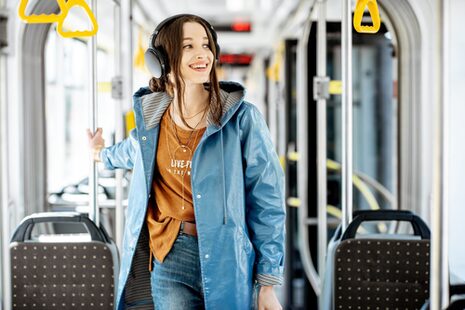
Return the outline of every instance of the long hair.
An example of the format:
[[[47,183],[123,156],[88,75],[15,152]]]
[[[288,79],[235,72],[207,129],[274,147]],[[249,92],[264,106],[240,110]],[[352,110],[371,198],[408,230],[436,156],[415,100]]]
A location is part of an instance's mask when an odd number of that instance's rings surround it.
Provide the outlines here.
[[[170,96],[174,96],[174,91],[176,91],[176,95],[178,99],[178,109],[181,113],[181,118],[183,122],[187,127],[192,129],[187,123],[183,116],[183,105],[185,84],[181,75],[181,66],[183,35],[183,25],[187,22],[196,22],[203,26],[206,32],[208,39],[210,48],[213,54],[213,63],[210,75],[210,82],[203,86],[209,91],[209,110],[211,114],[213,122],[218,126],[221,124],[222,108],[220,97],[219,83],[215,68],[217,55],[216,47],[211,33],[209,28],[202,19],[196,16],[186,15],[178,18],[166,25],[160,30],[154,43],[155,47],[162,50],[168,57],[170,72],[174,79],[174,85],[165,74],[160,79],[152,77],[149,83],[149,88],[154,92],[167,92]]]

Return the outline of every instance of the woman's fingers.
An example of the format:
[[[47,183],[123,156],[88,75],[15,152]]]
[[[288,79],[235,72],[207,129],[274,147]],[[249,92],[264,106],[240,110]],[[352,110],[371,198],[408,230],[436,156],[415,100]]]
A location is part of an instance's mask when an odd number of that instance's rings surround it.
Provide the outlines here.
[[[99,129],[98,127],[94,134],[92,134],[89,128],[86,129],[87,135],[89,139],[96,138],[94,137],[101,136],[103,132],[103,129],[99,127]]]
[[[87,135],[87,139],[88,137],[89,141],[96,139],[102,138],[103,131],[99,126],[93,135],[89,128],[86,129]]]
[[[94,138],[97,137],[101,136],[103,132],[102,128],[99,127],[99,129],[98,127],[93,135]]]
[[[100,150],[104,147],[105,143],[103,138],[102,137],[103,130],[99,126],[99,129],[98,127],[93,135],[91,131],[88,127],[86,130],[87,133],[90,152],[91,157],[94,161],[99,162],[100,162]]]
[[[98,149],[98,150],[104,147],[105,143],[103,138],[102,135],[103,131],[102,128],[97,128],[97,129],[93,135],[89,128],[87,131],[86,129],[88,138],[89,146],[92,150]]]

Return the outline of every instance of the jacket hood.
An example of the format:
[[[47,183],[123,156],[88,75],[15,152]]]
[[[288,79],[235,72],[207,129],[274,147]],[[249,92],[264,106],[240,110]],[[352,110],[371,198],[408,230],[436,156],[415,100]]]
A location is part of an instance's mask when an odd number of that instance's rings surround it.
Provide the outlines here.
[[[144,125],[147,130],[156,127],[159,123],[163,114],[171,102],[173,98],[165,92],[153,92],[147,87],[142,87],[133,95],[134,103],[134,110],[140,110],[143,117]],[[221,122],[221,126],[217,126],[214,124],[212,115],[209,113],[207,117],[207,126],[209,127],[213,126],[217,129],[221,128],[231,117],[237,110],[243,101],[245,94],[245,88],[240,84],[236,82],[227,82],[223,81],[219,83],[220,89],[220,96],[223,107]]]

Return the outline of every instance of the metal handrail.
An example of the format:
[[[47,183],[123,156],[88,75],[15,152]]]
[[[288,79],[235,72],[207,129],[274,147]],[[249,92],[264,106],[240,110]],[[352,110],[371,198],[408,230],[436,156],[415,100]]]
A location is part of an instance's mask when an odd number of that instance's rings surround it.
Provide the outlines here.
[[[90,97],[89,104],[89,108],[91,112],[90,117],[90,127],[93,134],[97,128],[98,105],[97,104],[97,46],[96,35],[92,36],[88,42],[88,52],[90,61],[89,92]],[[99,228],[100,222],[99,218],[97,189],[98,185],[98,171],[96,162],[92,161],[91,160],[89,172],[89,185],[90,189],[89,194],[89,217]],[[90,2],[92,11],[95,16],[97,16],[97,0],[91,0]]]
[[[353,207],[352,194],[352,176],[353,172],[352,161],[352,19],[351,0],[343,0],[342,11],[342,83],[343,87],[342,102],[342,107],[341,111],[342,115],[342,190],[341,196],[342,214],[342,231],[346,231],[345,230],[352,219]]]
[[[124,225],[123,186],[123,177],[124,171],[118,168],[115,172],[115,241],[118,248],[122,250],[122,245]],[[122,15],[121,2],[114,6],[114,30],[115,52],[115,57],[114,61],[115,69],[115,77],[121,77],[122,67],[122,57],[121,52],[122,38],[122,24],[121,26]],[[121,96],[114,98],[115,102],[115,118],[116,122],[115,135],[115,142],[119,142],[123,139],[124,133],[123,125],[121,121],[121,116],[123,113],[123,102]]]
[[[389,190],[376,180],[366,174],[358,171],[353,171],[353,177],[357,177],[361,180],[369,185],[378,191],[383,197],[392,207],[392,209],[397,209],[397,205],[396,200],[393,194],[389,192]],[[331,169],[337,171],[341,171],[341,164],[331,159],[327,159],[327,165],[328,169]]]
[[[448,191],[448,155],[447,140],[448,132],[447,128],[448,120],[448,97],[445,89],[448,84],[448,75],[446,70],[448,62],[446,50],[448,37],[448,31],[446,21],[448,21],[448,1],[442,0],[436,1],[437,9],[437,18],[436,33],[437,37],[436,52],[436,84],[437,88],[434,102],[435,112],[434,140],[433,147],[434,152],[433,193],[432,215],[431,254],[430,309],[434,310],[445,309],[449,304],[449,280],[448,257]]]
[[[318,234],[318,272],[320,276],[320,287],[324,286],[322,281],[325,270],[325,263],[327,248],[327,156],[327,137],[326,130],[327,124],[326,117],[327,100],[329,96],[329,91],[325,91],[330,87],[325,81],[329,81],[326,70],[327,57],[326,46],[327,42],[326,31],[326,0],[318,0],[316,4],[317,8],[317,77],[322,84],[320,88],[321,94],[314,94],[317,104],[317,196]],[[321,310],[323,305],[321,298],[323,294],[319,294],[319,306]]]
[[[119,62],[121,71],[122,91],[121,90],[122,98],[120,99],[121,109],[125,108],[122,104],[129,104],[129,108],[131,105],[133,83],[132,85],[133,73],[133,61],[132,63],[133,56],[132,52],[133,40],[133,6],[138,2],[131,0],[121,0],[120,23],[121,30],[120,35]],[[117,210],[116,225],[117,244],[121,249],[122,244],[124,225],[124,206],[122,206]],[[117,134],[120,129],[117,128]]]
[[[2,291],[2,301],[0,304],[0,308],[7,310],[11,309],[12,293],[11,281],[9,276],[11,273],[10,251],[9,247],[10,225],[10,214],[8,171],[8,122],[6,122],[8,109],[7,105],[6,88],[3,82],[0,85],[0,119],[1,117],[0,127],[0,207],[2,235],[1,244],[2,248],[1,251],[3,255],[1,259],[2,263],[1,272],[2,277],[1,281]],[[0,55],[0,81],[6,81],[7,76],[6,63],[6,58],[4,55]]]
[[[308,244],[309,239],[306,221],[308,217],[308,195],[307,191],[308,179],[308,140],[307,136],[308,128],[308,113],[307,109],[308,103],[307,101],[308,97],[307,85],[308,77],[308,66],[307,62],[308,56],[308,43],[312,22],[310,13],[305,23],[302,36],[298,42],[297,49],[297,83],[296,87],[297,93],[297,125],[298,131],[297,140],[297,144],[302,151],[300,152],[301,156],[297,164],[298,194],[301,204],[298,210],[298,224],[300,247],[300,251],[303,268],[313,289],[318,297],[321,293],[320,278],[314,266]]]

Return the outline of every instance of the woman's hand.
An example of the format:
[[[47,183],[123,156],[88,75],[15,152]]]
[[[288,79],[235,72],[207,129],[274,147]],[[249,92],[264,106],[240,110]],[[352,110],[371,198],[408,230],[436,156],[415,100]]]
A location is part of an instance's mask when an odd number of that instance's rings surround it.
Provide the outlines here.
[[[93,135],[90,130],[91,129],[87,129],[88,142],[91,158],[95,161],[100,161],[100,157],[99,156],[101,149],[105,146],[105,142],[103,138],[102,137],[102,128],[97,128],[96,132]]]
[[[273,286],[263,286],[259,288],[258,303],[258,310],[282,310],[282,307],[277,298],[274,291]]]

